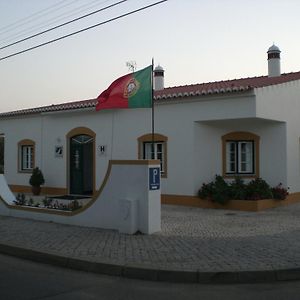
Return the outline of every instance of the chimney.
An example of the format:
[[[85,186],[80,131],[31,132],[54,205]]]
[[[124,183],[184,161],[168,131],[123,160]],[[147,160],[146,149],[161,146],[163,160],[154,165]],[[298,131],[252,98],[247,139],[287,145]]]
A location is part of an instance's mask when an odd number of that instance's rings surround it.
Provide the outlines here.
[[[159,64],[154,70],[154,90],[156,91],[163,90],[164,88],[164,70]]]
[[[280,55],[281,51],[280,50],[277,46],[273,44],[268,50],[267,55],[268,53],[268,77],[277,77],[281,75],[280,60]]]

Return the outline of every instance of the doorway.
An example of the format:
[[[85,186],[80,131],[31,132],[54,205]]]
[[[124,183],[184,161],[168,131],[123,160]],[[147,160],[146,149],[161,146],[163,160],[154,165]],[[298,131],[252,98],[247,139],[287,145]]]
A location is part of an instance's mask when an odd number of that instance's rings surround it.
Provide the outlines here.
[[[94,156],[93,152],[94,146],[94,139],[92,136],[85,134],[80,134],[71,137],[70,140],[69,166],[69,186],[70,194],[81,195],[93,195],[94,170],[93,172],[94,160]]]

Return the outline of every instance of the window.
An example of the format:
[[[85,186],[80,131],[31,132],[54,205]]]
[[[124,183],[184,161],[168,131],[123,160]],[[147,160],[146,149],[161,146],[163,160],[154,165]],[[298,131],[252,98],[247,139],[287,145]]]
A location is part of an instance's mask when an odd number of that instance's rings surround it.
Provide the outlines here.
[[[154,134],[154,144],[152,144],[152,134],[147,134],[138,138],[138,158],[141,159],[155,159],[160,160],[161,173],[161,177],[166,178],[167,176],[167,137],[160,134]]]
[[[32,170],[33,168],[33,146],[21,146],[21,151],[22,155],[21,164],[22,167],[20,168],[23,170]]]
[[[230,133],[222,137],[223,149],[223,176],[228,177],[233,176],[237,176],[259,177],[259,137],[251,133],[245,132],[233,132],[235,133]]]
[[[153,142],[144,142],[143,145],[143,159],[155,159],[160,160],[161,173],[163,174],[164,172],[164,142],[154,142],[154,144],[151,143]],[[153,145],[154,147],[154,152],[153,149]]]
[[[19,171],[22,172],[31,172],[33,169],[35,164],[34,160],[35,144],[33,141],[29,140],[23,140],[18,143],[19,148]]]
[[[254,141],[226,141],[226,174],[254,174]]]

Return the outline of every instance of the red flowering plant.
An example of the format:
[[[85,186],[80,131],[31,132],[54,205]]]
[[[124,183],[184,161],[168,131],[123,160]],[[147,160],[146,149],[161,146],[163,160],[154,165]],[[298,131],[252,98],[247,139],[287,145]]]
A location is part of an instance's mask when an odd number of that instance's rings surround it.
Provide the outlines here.
[[[288,188],[284,188],[282,184],[283,183],[279,183],[276,187],[272,188],[272,190],[273,198],[277,200],[283,200],[289,195]]]

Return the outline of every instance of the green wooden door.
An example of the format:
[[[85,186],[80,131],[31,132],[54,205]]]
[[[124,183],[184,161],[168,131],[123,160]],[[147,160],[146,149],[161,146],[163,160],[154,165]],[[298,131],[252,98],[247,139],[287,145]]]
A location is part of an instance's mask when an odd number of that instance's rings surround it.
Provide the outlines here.
[[[91,195],[93,191],[93,137],[86,135],[78,135],[70,138],[70,163],[69,161],[70,169],[70,194],[85,195]]]

